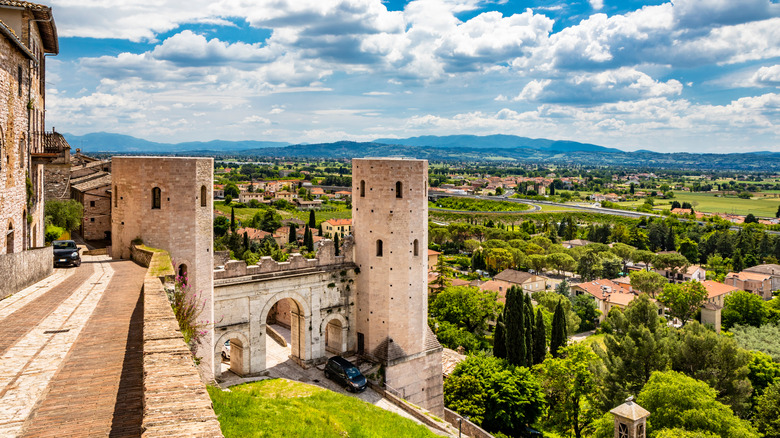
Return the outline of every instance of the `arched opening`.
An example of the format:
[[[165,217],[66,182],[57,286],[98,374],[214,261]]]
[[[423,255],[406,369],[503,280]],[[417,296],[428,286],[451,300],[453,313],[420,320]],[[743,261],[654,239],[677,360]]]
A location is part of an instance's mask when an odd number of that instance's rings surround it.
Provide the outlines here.
[[[22,223],[23,228],[22,235],[22,248],[23,250],[28,248],[26,240],[27,240],[27,234],[26,229],[27,231],[30,227],[26,225],[27,223],[27,212],[26,209],[23,213]]]
[[[395,184],[396,198],[403,198],[403,194],[402,189],[403,191],[403,186],[402,182],[398,181]]]
[[[413,242],[413,255],[415,256],[419,256],[419,242],[416,238]]]
[[[291,359],[300,365],[307,359],[306,354],[306,333],[308,329],[306,322],[306,316],[302,307],[297,301],[291,298],[282,298],[272,306],[266,318],[266,369]]]
[[[181,280],[185,286],[188,282],[188,268],[186,264],[181,264],[178,266],[178,270],[177,274],[178,276]]]
[[[330,320],[325,327],[325,346],[326,352],[333,354],[343,354],[346,350],[346,334],[340,320],[335,318]]]
[[[360,182],[360,197],[365,197],[365,182],[366,181],[362,180]]]
[[[118,205],[119,194],[118,191],[118,187],[116,184],[114,187],[114,207],[117,207]]]
[[[215,346],[215,378],[219,379],[228,371],[239,376],[244,376],[250,372],[250,367],[249,363],[251,355],[248,341],[244,333],[239,332],[229,332],[215,338],[216,343]]]
[[[11,255],[14,251],[14,232],[13,223],[9,221],[8,229],[6,233],[6,253]]]
[[[381,240],[377,240],[376,243],[376,256],[378,257],[382,257],[383,255],[383,241]]]
[[[200,203],[201,207],[206,207],[208,202],[207,197],[207,190],[205,186],[201,187],[200,199]]]
[[[152,190],[152,204],[151,208],[154,209],[160,209],[161,207],[161,189],[158,187],[154,187]]]

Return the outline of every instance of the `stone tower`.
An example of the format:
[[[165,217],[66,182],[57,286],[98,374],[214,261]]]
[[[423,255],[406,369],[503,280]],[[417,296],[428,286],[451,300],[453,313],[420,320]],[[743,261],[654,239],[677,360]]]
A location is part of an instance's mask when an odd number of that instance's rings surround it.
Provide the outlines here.
[[[368,359],[382,363],[385,367],[385,383],[390,391],[439,415],[443,415],[441,347],[427,324],[427,242],[428,219],[427,196],[428,164],[426,160],[390,158],[352,159],[353,198],[353,232],[355,239],[355,262],[360,270],[357,279],[356,303],[358,352]]]
[[[614,438],[646,438],[646,424],[647,418],[651,413],[634,402],[633,397],[629,397],[623,404],[609,411],[614,417]]]
[[[213,375],[213,322],[213,158],[163,157],[112,157],[112,258],[130,259],[131,241],[139,237],[148,246],[169,251],[178,274],[186,274],[191,292],[196,294],[205,304],[198,320],[211,327],[202,338],[196,355],[201,357],[200,366],[205,377],[209,380]]]

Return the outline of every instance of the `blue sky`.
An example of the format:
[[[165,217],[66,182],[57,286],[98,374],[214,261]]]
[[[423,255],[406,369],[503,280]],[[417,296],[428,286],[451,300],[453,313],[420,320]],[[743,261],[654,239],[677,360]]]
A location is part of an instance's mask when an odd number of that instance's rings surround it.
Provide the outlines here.
[[[647,149],[665,152],[739,152],[757,150],[780,151],[780,5],[777,0],[676,0],[672,2],[593,0],[576,1],[452,0],[189,0],[185,9],[180,1],[115,0],[110,3],[54,0],[52,4],[60,38],[60,54],[47,60],[47,124],[69,133],[114,132],[164,142],[255,139],[292,142],[365,141],[380,137],[498,133],[586,142],[628,150]]]

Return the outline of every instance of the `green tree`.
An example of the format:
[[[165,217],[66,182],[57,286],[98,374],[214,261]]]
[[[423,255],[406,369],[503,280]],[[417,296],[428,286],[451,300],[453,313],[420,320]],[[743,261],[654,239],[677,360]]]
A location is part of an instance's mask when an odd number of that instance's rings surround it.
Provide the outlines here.
[[[780,379],[778,379],[765,390],[763,395],[759,396],[756,401],[756,407],[755,422],[758,429],[767,438],[780,438]]]
[[[506,347],[505,330],[503,319],[503,312],[501,312],[498,317],[495,330],[494,336],[493,355],[498,358],[505,359],[507,355],[506,351]]]
[[[723,328],[727,330],[738,324],[759,327],[764,323],[768,315],[768,311],[765,303],[760,296],[741,290],[734,292],[725,298],[724,307],[722,314]]]
[[[535,422],[545,411],[545,400],[540,384],[528,368],[509,365],[502,359],[477,355],[472,355],[458,365],[444,384],[444,400],[447,407],[454,410],[460,414],[469,416],[474,422],[490,432],[499,432],[511,436],[519,436],[526,426]]]
[[[233,200],[233,197],[229,195],[226,195],[223,201],[223,204],[226,206],[230,206]]]
[[[289,226],[289,231],[288,242],[292,244],[297,244],[297,228],[296,224],[291,222]]]
[[[438,275],[430,284],[434,286],[437,292],[443,290],[451,284],[450,279],[453,275],[453,271],[447,264],[442,255],[437,258],[437,263],[432,271]]]
[[[670,315],[679,318],[683,326],[688,320],[695,315],[698,310],[708,297],[707,291],[701,283],[696,281],[690,281],[679,284],[666,284],[658,298],[659,302],[663,303],[669,310]]]
[[[75,200],[50,200],[45,203],[44,212],[47,223],[64,229],[68,231],[72,231],[77,229],[81,226],[83,214],[83,207],[81,203]]]
[[[525,331],[524,336],[526,344],[526,354],[523,365],[530,367],[533,363],[534,354],[533,349],[534,343],[533,338],[535,327],[533,307],[530,295],[523,293],[525,302],[524,307],[525,314],[524,317],[524,323]]]
[[[546,400],[549,407],[548,413],[543,422],[566,436],[570,436],[572,432],[576,438],[580,438],[584,429],[594,419],[592,410],[588,409],[596,395],[597,383],[591,370],[592,364],[598,361],[598,357],[586,346],[582,344],[576,344],[560,349],[561,356],[557,358],[550,358],[534,368],[540,377]]]
[[[560,349],[566,346],[567,342],[567,330],[564,312],[563,308],[559,302],[555,309],[552,324],[552,334],[550,342],[550,351],[554,358],[560,357]]]
[[[602,267],[600,262],[600,258],[596,252],[592,251],[585,251],[581,258],[579,259],[576,272],[580,275],[583,281],[591,281],[601,276]]]
[[[334,243],[335,255],[338,256],[340,255],[340,247],[339,236],[337,232],[334,237]]]
[[[690,239],[685,237],[680,243],[679,248],[679,252],[686,258],[689,263],[694,264],[698,263],[699,259],[699,251],[698,244]]]
[[[310,229],[315,228],[316,228],[316,221],[315,214],[314,210],[310,210],[309,219],[308,225]]]
[[[514,260],[509,250],[501,248],[491,248],[484,251],[485,262],[488,270],[493,273],[498,273],[512,266]]]
[[[224,192],[226,197],[229,196],[234,199],[234,198],[238,198],[240,194],[240,192],[237,186],[233,183],[228,183],[224,188]]]
[[[270,208],[265,211],[262,217],[262,221],[259,228],[266,232],[273,233],[282,226],[281,217],[274,209]]]
[[[438,320],[450,322],[471,332],[485,331],[488,321],[494,319],[500,310],[496,292],[485,291],[473,286],[454,286],[446,288],[437,295],[430,308],[431,315]]]
[[[750,351],[751,360],[748,365],[749,371],[748,376],[754,391],[754,396],[760,396],[768,386],[777,381],[780,381],[780,363],[774,361],[771,356],[760,351]]]
[[[636,249],[632,246],[619,242],[614,244],[610,250],[612,253],[619,257],[622,263],[622,269],[624,273],[627,269],[626,266],[629,261],[631,261]]]
[[[668,282],[665,277],[653,271],[633,271],[629,273],[631,285],[634,289],[648,294],[653,297],[660,293]]]
[[[665,254],[659,254],[654,257],[652,261],[653,266],[657,269],[668,270],[676,273],[688,266],[690,264],[687,258],[680,254],[676,253],[667,253]]]
[[[545,359],[547,354],[547,347],[546,328],[544,319],[542,309],[538,307],[535,322],[535,328],[533,334],[533,348],[532,352],[533,356],[532,361],[534,365],[542,363]]]
[[[505,319],[507,360],[514,365],[521,365],[525,361],[526,353],[526,345],[524,337],[525,325],[524,317],[525,313],[524,308],[525,303],[523,290],[515,286],[511,286],[506,293]]]
[[[588,294],[576,295],[572,300],[572,309],[580,319],[579,330],[582,331],[592,330],[596,327],[596,323],[601,313],[597,308],[597,305],[594,298]]]
[[[651,437],[655,431],[678,428],[686,431],[711,433],[722,438],[759,438],[758,434],[748,422],[740,419],[725,405],[716,400],[716,391],[703,382],[674,371],[655,371],[638,396],[637,403],[652,413],[647,422]]]
[[[647,267],[649,271],[649,265],[653,260],[655,256],[655,253],[651,251],[637,249],[632,255],[632,259],[634,263],[644,263]]]
[[[213,221],[214,237],[221,237],[226,235],[230,227],[230,223],[228,218],[224,216],[216,216]]]

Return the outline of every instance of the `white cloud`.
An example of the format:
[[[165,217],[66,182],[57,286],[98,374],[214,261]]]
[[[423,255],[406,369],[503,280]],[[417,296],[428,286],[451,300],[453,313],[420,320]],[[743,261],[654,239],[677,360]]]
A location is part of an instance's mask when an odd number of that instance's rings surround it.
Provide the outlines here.
[[[766,66],[762,67],[757,71],[754,74],[751,79],[751,82],[756,85],[763,86],[769,86],[780,87],[780,65],[775,65],[771,66]]]
[[[363,95],[370,96],[384,96],[391,95],[393,94],[389,92],[371,91],[369,92],[364,92]]]
[[[602,9],[604,6],[604,0],[589,0],[589,2],[592,8],[597,11]]]

